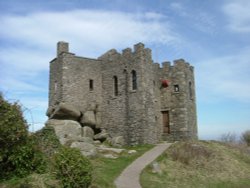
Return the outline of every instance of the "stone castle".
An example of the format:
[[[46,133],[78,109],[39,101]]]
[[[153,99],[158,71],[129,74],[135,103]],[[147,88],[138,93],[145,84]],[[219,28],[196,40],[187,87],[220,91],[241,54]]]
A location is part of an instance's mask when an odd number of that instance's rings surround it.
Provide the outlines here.
[[[80,113],[73,119],[81,123],[82,126],[90,126],[97,132],[104,130],[109,133],[111,137],[119,136],[123,136],[126,144],[131,145],[145,143],[155,143],[162,140],[173,141],[180,140],[197,139],[197,125],[194,68],[182,59],[175,60],[173,65],[169,62],[163,62],[161,67],[158,63],[153,62],[150,49],[144,47],[144,44],[140,43],[135,45],[133,50],[129,48],[125,49],[120,53],[113,49],[96,59],[77,56],[69,51],[68,43],[64,42],[58,42],[57,47],[57,57],[50,62],[49,104],[48,115],[51,119],[53,112],[57,106],[63,103],[69,105],[74,109],[78,109]]]

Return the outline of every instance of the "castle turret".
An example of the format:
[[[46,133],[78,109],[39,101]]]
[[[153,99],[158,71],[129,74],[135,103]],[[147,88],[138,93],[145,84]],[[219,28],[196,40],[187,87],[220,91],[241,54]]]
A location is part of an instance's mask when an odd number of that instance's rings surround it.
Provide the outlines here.
[[[174,61],[174,65],[171,71],[171,78],[172,82],[171,93],[171,112],[172,121],[171,126],[172,133],[174,137],[174,140],[181,140],[197,138],[196,112],[196,105],[195,96],[193,68],[183,59],[179,59]]]

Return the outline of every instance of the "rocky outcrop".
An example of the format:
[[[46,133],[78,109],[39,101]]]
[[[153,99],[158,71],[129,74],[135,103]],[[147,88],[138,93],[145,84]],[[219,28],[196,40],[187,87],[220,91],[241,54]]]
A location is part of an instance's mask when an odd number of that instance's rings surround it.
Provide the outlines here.
[[[68,140],[74,139],[78,137],[81,137],[81,126],[78,122],[71,120],[61,120],[51,119],[46,122],[46,126],[50,126],[54,128],[55,130],[55,132],[60,142],[60,143],[64,145]]]
[[[116,159],[125,149],[111,148],[100,144],[108,139],[108,143],[116,147],[120,147],[125,144],[124,139],[122,136],[111,138],[108,132],[104,129],[99,133],[95,135],[94,131],[91,127],[87,126],[82,127],[80,123],[76,121],[72,120],[66,120],[50,119],[46,122],[46,126],[50,126],[54,128],[56,134],[61,144],[74,148],[78,148],[84,156],[90,157],[94,157],[98,154],[104,157],[109,158]],[[91,122],[92,116],[87,113],[87,117],[88,121],[86,122]]]
[[[65,103],[61,103],[54,108],[56,109],[48,109],[47,114],[48,116],[49,114],[49,118],[52,119],[69,120],[78,120],[80,118],[81,114],[81,112],[75,107],[71,105]]]
[[[70,147],[75,148],[76,148],[80,149],[81,153],[85,156],[90,157],[95,157],[97,155],[97,151],[95,145],[89,143],[83,142],[73,142]]]
[[[80,121],[81,123],[81,124],[89,126],[93,128],[95,128],[96,124],[96,120],[94,111],[85,111],[87,112],[83,113],[83,115]]]
[[[109,138],[110,138],[109,132],[108,134],[106,131],[107,130],[102,130],[101,132],[95,135],[94,136],[94,140],[100,140],[102,142],[108,139]]]
[[[82,136],[84,137],[88,137],[92,139],[93,139],[94,135],[94,132],[92,128],[87,126],[84,126],[82,129]]]
[[[111,145],[117,147],[121,147],[125,145],[125,141],[123,136],[118,136],[111,139]]]

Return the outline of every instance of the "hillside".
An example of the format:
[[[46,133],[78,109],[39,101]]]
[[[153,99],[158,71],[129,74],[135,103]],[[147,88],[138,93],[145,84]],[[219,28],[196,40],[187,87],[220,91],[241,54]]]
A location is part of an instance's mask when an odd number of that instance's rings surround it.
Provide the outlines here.
[[[246,147],[234,146],[212,141],[200,141],[196,142],[179,142],[174,144],[161,156],[157,159],[157,163],[154,163],[154,166],[158,166],[157,172],[153,172],[153,164],[149,165],[143,172],[141,176],[141,183],[143,188],[167,188],[200,187],[206,187],[235,188],[240,187],[238,188],[250,187],[250,155]]]

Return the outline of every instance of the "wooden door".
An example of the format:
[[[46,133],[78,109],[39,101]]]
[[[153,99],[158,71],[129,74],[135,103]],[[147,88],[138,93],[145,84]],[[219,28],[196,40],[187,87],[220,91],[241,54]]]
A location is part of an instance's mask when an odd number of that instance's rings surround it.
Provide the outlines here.
[[[169,134],[170,133],[169,120],[169,111],[162,111],[163,126],[163,133],[168,133]]]

